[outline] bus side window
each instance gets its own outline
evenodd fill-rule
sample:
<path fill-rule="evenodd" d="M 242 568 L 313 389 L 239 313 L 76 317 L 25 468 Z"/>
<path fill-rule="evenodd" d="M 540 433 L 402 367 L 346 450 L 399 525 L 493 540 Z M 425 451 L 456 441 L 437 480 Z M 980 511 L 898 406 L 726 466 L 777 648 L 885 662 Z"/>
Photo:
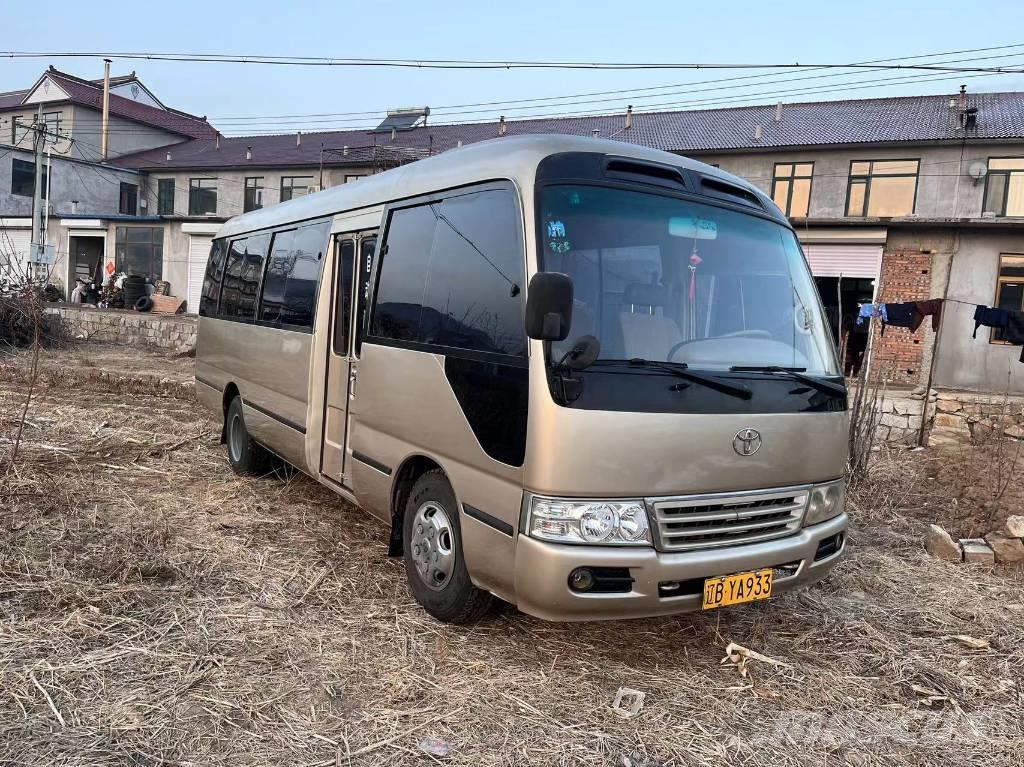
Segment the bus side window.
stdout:
<path fill-rule="evenodd" d="M 203 316 L 211 317 L 216 315 L 221 291 L 222 273 L 227 252 L 227 240 L 221 239 L 213 241 L 202 288 L 200 299 L 199 314 Z"/>
<path fill-rule="evenodd" d="M 363 336 L 366 331 L 370 299 L 370 282 L 372 270 L 372 265 L 378 238 L 376 233 L 362 237 L 359 243 L 359 257 L 357 267 L 357 277 L 359 288 L 356 307 L 358 313 L 355 331 L 355 350 L 358 355 Z"/>

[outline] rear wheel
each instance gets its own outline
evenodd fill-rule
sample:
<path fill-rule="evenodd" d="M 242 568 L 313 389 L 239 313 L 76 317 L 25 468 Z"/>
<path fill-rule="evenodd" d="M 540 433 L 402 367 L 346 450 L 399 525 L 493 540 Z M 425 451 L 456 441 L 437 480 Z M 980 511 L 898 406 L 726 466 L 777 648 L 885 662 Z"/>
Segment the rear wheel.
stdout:
<path fill-rule="evenodd" d="M 465 565 L 457 505 L 453 490 L 441 470 L 432 470 L 421 476 L 414 486 L 406 506 L 403 522 L 403 544 L 406 573 L 413 595 L 425 610 L 438 620 L 449 623 L 470 623 L 482 617 L 492 605 L 492 595 L 472 585 Z"/>
<path fill-rule="evenodd" d="M 225 432 L 229 463 L 235 473 L 247 476 L 256 476 L 266 474 L 270 467 L 272 456 L 267 450 L 253 440 L 249 434 L 245 425 L 241 397 L 236 395 L 229 405 L 225 418 Z"/>

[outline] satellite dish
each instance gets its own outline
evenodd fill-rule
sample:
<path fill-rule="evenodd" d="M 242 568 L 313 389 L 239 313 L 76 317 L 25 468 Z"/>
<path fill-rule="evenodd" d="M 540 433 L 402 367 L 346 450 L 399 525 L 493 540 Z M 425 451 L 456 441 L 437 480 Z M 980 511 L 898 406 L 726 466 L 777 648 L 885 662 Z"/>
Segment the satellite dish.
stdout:
<path fill-rule="evenodd" d="M 987 175 L 988 169 L 987 162 L 983 161 L 976 161 L 969 166 L 968 173 L 974 180 L 981 180 Z"/>

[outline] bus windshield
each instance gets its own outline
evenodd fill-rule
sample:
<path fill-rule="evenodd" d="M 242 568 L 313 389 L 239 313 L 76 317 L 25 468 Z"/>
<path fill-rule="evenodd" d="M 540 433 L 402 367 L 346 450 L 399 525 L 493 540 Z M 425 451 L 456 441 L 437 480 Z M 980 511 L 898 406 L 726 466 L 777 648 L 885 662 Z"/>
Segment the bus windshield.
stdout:
<path fill-rule="evenodd" d="M 541 194 L 540 226 L 542 270 L 567 273 L 574 281 L 574 303 L 570 337 L 552 348 L 556 360 L 582 335 L 595 335 L 601 343 L 599 359 L 684 363 L 692 369 L 725 370 L 739 366 L 787 367 L 822 376 L 838 376 L 835 354 L 817 293 L 793 232 L 780 224 L 756 216 L 663 195 L 614 188 L 569 184 L 544 187 Z"/>

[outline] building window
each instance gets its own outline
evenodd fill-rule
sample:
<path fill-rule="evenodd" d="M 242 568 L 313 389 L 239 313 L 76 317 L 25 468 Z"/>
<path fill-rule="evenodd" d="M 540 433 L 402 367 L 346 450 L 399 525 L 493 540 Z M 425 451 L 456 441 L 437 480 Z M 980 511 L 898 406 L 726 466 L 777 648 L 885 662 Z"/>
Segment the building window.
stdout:
<path fill-rule="evenodd" d="M 17 159 L 12 159 L 11 194 L 30 197 L 34 196 L 35 188 L 35 171 L 36 167 L 34 162 Z M 47 168 L 45 164 L 42 169 L 42 184 L 41 197 L 47 197 L 46 183 L 47 179 Z"/>
<path fill-rule="evenodd" d="M 882 161 L 851 161 L 846 215 L 854 217 L 892 217 L 913 214 L 915 203 L 919 160 L 886 160 Z"/>
<path fill-rule="evenodd" d="M 351 183 L 359 180 L 364 177 L 364 174 L 349 174 L 344 176 L 344 183 Z"/>
<path fill-rule="evenodd" d="M 997 282 L 995 304 L 997 308 L 1016 311 L 1024 311 L 1024 254 L 1001 254 Z M 990 342 L 1003 342 L 1004 329 L 993 328 L 990 333 Z"/>
<path fill-rule="evenodd" d="M 215 215 L 217 208 L 217 180 L 213 178 L 191 178 L 189 184 L 189 215 Z"/>
<path fill-rule="evenodd" d="M 992 213 L 997 216 L 1024 216 L 1024 158 L 989 158 L 985 197 L 983 213 Z"/>
<path fill-rule="evenodd" d="M 18 146 L 34 128 L 35 122 L 35 117 L 30 118 L 23 116 L 13 116 L 11 124 L 12 130 L 11 134 L 12 136 L 11 143 Z"/>
<path fill-rule="evenodd" d="M 244 213 L 263 208 L 263 203 L 264 177 L 246 177 L 244 183 Z"/>
<path fill-rule="evenodd" d="M 158 215 L 167 215 L 169 216 L 174 214 L 175 195 L 175 180 L 171 178 L 158 179 L 158 187 L 157 210 Z"/>
<path fill-rule="evenodd" d="M 115 228 L 115 258 L 117 270 L 132 275 L 142 276 L 152 281 L 162 279 L 163 227 L 126 227 L 120 226 Z"/>
<path fill-rule="evenodd" d="M 43 113 L 44 127 L 46 131 L 45 142 L 51 145 L 55 145 L 62 136 L 61 132 L 62 116 L 61 112 L 51 112 L 49 113 Z"/>
<path fill-rule="evenodd" d="M 313 181 L 313 176 L 297 176 L 293 177 L 282 177 L 281 182 L 281 186 L 280 201 L 283 202 L 307 195 L 312 191 Z"/>
<path fill-rule="evenodd" d="M 119 196 L 119 213 L 127 215 L 137 215 L 138 205 L 138 186 L 135 184 L 121 182 Z"/>
<path fill-rule="evenodd" d="M 774 167 L 772 194 L 773 199 L 780 209 L 789 217 L 805 218 L 808 214 L 813 170 L 813 163 L 776 163 Z"/>

